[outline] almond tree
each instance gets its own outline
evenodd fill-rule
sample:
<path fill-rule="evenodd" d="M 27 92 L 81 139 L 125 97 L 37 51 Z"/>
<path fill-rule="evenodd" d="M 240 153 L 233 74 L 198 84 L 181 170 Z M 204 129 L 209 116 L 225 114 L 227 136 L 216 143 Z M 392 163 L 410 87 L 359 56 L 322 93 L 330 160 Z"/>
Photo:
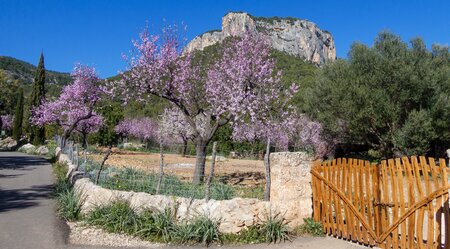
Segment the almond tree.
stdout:
<path fill-rule="evenodd" d="M 86 149 L 88 144 L 87 143 L 87 137 L 89 134 L 97 132 L 104 124 L 104 120 L 102 116 L 97 114 L 88 119 L 82 120 L 78 123 L 75 129 L 75 132 L 79 133 L 82 137 L 82 147 Z"/>
<path fill-rule="evenodd" d="M 11 115 L 1 115 L 0 117 L 1 123 L 1 127 L 0 127 L 2 131 L 8 132 L 12 130 L 13 126 L 13 116 Z"/>
<path fill-rule="evenodd" d="M 182 154 L 183 158 L 186 154 L 188 141 L 192 139 L 193 135 L 193 132 L 183 113 L 177 108 L 166 108 L 163 113 L 160 117 L 159 126 L 159 135 L 161 138 L 165 138 L 165 140 L 180 141 L 183 143 Z"/>
<path fill-rule="evenodd" d="M 147 144 L 152 139 L 158 139 L 158 123 L 150 118 L 146 117 L 142 118 L 128 119 L 128 118 L 121 121 L 119 123 L 115 128 L 116 133 L 120 135 L 125 137 L 132 136 Z"/>
<path fill-rule="evenodd" d="M 95 72 L 96 69 L 81 65 L 77 65 L 72 73 L 73 83 L 65 87 L 64 88 L 58 99 L 51 102 L 45 102 L 38 107 L 32 110 L 32 115 L 31 122 L 36 125 L 41 126 L 48 124 L 55 124 L 59 126 L 63 129 L 63 141 L 61 146 L 64 147 L 66 138 L 67 140 L 72 133 L 78 126 L 80 122 L 91 119 L 93 117 L 98 116 L 94 110 L 101 98 L 103 91 L 99 85 L 100 81 Z"/>
<path fill-rule="evenodd" d="M 130 66 L 128 72 L 122 74 L 122 80 L 113 86 L 113 90 L 122 96 L 126 102 L 130 97 L 145 101 L 149 95 L 156 95 L 169 101 L 182 112 L 193 133 L 192 138 L 196 147 L 196 162 L 193 183 L 198 184 L 203 182 L 205 170 L 206 148 L 218 128 L 230 122 L 244 121 L 253 122 L 265 117 L 271 110 L 271 106 L 267 104 L 280 97 L 280 89 L 284 88 L 280 80 L 281 72 L 275 73 L 275 60 L 270 58 L 270 47 L 268 41 L 261 37 L 246 35 L 225 44 L 220 58 L 207 69 L 205 75 L 192 59 L 193 55 L 189 53 L 182 53 L 181 43 L 178 38 L 176 29 L 164 29 L 161 36 L 151 35 L 146 31 L 140 34 L 140 39 L 133 42 L 135 51 L 128 61 Z"/>

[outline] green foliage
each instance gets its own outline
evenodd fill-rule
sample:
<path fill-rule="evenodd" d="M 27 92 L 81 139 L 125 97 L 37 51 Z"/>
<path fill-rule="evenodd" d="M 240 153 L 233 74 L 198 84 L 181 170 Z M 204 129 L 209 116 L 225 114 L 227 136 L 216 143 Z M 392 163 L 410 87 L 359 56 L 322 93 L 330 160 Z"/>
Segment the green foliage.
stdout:
<path fill-rule="evenodd" d="M 316 222 L 312 219 L 314 218 L 304 218 L 304 223 L 298 227 L 297 231 L 300 235 L 307 234 L 317 237 L 321 237 L 325 235 L 325 233 L 322 225 L 320 222 Z"/>
<path fill-rule="evenodd" d="M 291 232 L 290 232 L 285 219 L 282 215 L 278 213 L 274 215 L 270 213 L 263 222 L 249 227 L 243 230 L 236 234 L 224 234 L 222 237 L 223 242 L 233 244 L 266 243 L 275 243 L 292 239 L 291 238 Z"/>
<path fill-rule="evenodd" d="M 33 84 L 33 90 L 31 94 L 30 101 L 31 107 L 30 105 L 30 110 L 41 105 L 45 99 L 46 90 L 45 87 L 45 74 L 44 57 L 42 53 L 41 53 L 38 65 L 37 67 Z M 30 137 L 34 145 L 39 145 L 44 143 L 45 139 L 45 127 L 33 126 L 30 129 L 31 132 Z"/>
<path fill-rule="evenodd" d="M 23 90 L 20 88 L 18 93 L 17 98 L 18 99 L 15 111 L 13 127 L 13 137 L 16 141 L 20 141 L 19 140 L 22 135 L 23 120 L 24 102 Z"/>
<path fill-rule="evenodd" d="M 17 93 L 19 86 L 19 84 L 17 80 L 11 80 L 10 78 L 4 70 L 0 69 L 0 115 L 10 114 L 14 113 L 15 108 L 17 103 Z"/>
<path fill-rule="evenodd" d="M 215 221 L 208 217 L 204 215 L 200 215 L 195 218 L 191 221 L 178 225 L 173 231 L 172 239 L 177 243 L 184 244 L 202 244 L 209 245 L 215 242 L 220 243 L 221 241 L 221 235 L 218 228 L 219 226 L 219 222 Z"/>
<path fill-rule="evenodd" d="M 81 208 L 83 204 L 84 200 L 76 193 L 69 181 L 66 177 L 67 171 L 67 164 L 58 162 L 52 165 L 54 174 L 56 178 L 56 183 L 54 189 L 54 196 L 56 197 L 57 207 L 57 212 L 60 217 L 66 220 L 71 221 L 78 221 L 81 217 Z"/>
<path fill-rule="evenodd" d="M 450 55 L 448 47 L 434 46 L 431 51 L 427 50 L 423 41 L 418 38 L 411 41 L 409 46 L 396 35 L 386 32 L 382 32 L 377 36 L 373 48 L 359 43 L 352 44 L 348 60 L 339 60 L 324 67 L 318 75 L 315 84 L 304 90 L 302 94 L 305 104 L 298 107 L 321 123 L 324 128 L 325 135 L 336 141 L 343 143 L 365 145 L 377 152 L 383 157 L 390 157 L 394 155 L 416 153 L 440 156 L 450 145 L 450 124 L 447 120 L 450 116 L 450 105 L 448 101 L 450 94 Z M 411 135 L 412 127 L 418 127 L 419 123 L 409 119 L 412 112 L 418 112 L 422 120 L 426 119 L 428 125 L 411 139 L 407 139 L 406 135 Z M 417 144 L 418 140 L 426 143 Z"/>
<path fill-rule="evenodd" d="M 259 225 L 255 225 L 244 229 L 239 232 L 240 233 L 234 234 L 229 233 L 227 234 L 223 234 L 221 238 L 224 244 L 255 244 L 262 243 L 266 242 L 263 234 L 261 230 L 261 226 Z"/>
<path fill-rule="evenodd" d="M 290 240 L 290 234 L 286 219 L 279 213 L 278 213 L 274 215 L 270 213 L 266 218 L 265 222 L 261 224 L 261 231 L 264 236 L 267 243 L 274 243 L 283 241 Z"/>
<path fill-rule="evenodd" d="M 139 217 L 133 210 L 130 206 L 128 202 L 120 200 L 110 204 L 106 206 L 101 207 L 97 207 L 91 212 L 86 216 L 85 221 L 88 224 L 97 226 L 109 232 L 114 233 L 125 233 L 133 235 L 138 231 Z"/>
<path fill-rule="evenodd" d="M 213 183 L 211 187 L 211 198 L 217 200 L 227 200 L 231 199 L 235 196 L 235 192 L 234 189 L 229 186 L 225 184 L 219 183 Z"/>
<path fill-rule="evenodd" d="M 123 120 L 123 110 L 121 106 L 118 102 L 108 100 L 104 101 L 96 111 L 103 116 L 104 120 L 104 126 L 100 128 L 100 130 L 96 134 L 89 136 L 89 141 L 94 143 L 98 143 L 101 145 L 106 146 L 112 144 L 117 144 L 119 137 L 114 130 L 115 126 L 119 123 L 122 118 Z"/>
<path fill-rule="evenodd" d="M 55 162 L 57 163 L 52 164 L 53 172 L 57 180 L 64 180 L 66 176 L 67 172 L 67 163 Z"/>
<path fill-rule="evenodd" d="M 81 208 L 83 204 L 83 200 L 74 190 L 69 183 L 57 182 L 61 185 L 56 189 L 58 189 L 57 196 L 56 195 L 58 208 L 57 209 L 58 215 L 66 220 L 71 221 L 78 221 L 81 217 Z"/>
<path fill-rule="evenodd" d="M 31 85 L 36 70 L 36 66 L 26 62 L 10 57 L 4 56 L 0 56 L 0 69 L 6 71 L 11 75 L 12 79 L 18 81 L 20 85 Z M 48 85 L 55 86 L 67 85 L 71 82 L 71 78 L 69 73 L 63 73 L 52 71 L 46 70 L 46 82 Z"/>
<path fill-rule="evenodd" d="M 413 110 L 409 115 L 405 122 L 403 126 L 396 135 L 395 144 L 399 147 L 398 150 L 409 156 L 415 155 L 417 156 L 422 155 L 427 153 L 429 149 L 429 141 L 432 141 L 435 137 L 435 132 L 433 128 L 432 119 L 429 114 L 426 110 L 421 110 L 419 111 Z"/>
<path fill-rule="evenodd" d="M 156 194 L 156 187 L 158 180 L 159 174 L 155 173 L 150 174 L 129 168 L 123 169 L 116 169 L 112 167 L 109 167 L 102 172 L 99 184 L 103 187 L 118 190 L 140 192 L 144 192 L 152 194 Z M 177 177 L 173 175 L 165 175 L 162 182 L 160 194 L 165 195 L 176 196 L 199 199 L 203 199 L 205 196 L 205 185 L 196 185 L 189 182 L 182 181 Z M 233 187 L 219 182 L 213 182 L 211 186 L 211 198 L 217 200 L 224 200 L 233 198 L 237 194 Z M 97 164 L 91 173 L 92 177 L 96 176 Z"/>

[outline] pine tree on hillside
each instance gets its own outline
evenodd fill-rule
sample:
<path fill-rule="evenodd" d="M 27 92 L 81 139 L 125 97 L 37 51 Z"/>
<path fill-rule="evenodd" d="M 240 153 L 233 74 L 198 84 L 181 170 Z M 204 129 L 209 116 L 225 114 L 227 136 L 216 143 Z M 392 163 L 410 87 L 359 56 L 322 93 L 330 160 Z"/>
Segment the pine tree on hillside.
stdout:
<path fill-rule="evenodd" d="M 45 98 L 45 73 L 44 58 L 43 53 L 41 53 L 39 62 L 37 67 L 33 85 L 33 90 L 31 94 L 30 106 L 30 110 L 35 107 L 40 106 Z M 30 130 L 31 132 L 30 139 L 32 143 L 36 145 L 43 144 L 45 140 L 45 127 L 32 126 Z"/>
<path fill-rule="evenodd" d="M 22 134 L 23 115 L 24 103 L 24 99 L 23 90 L 24 89 L 20 88 L 18 93 L 16 109 L 15 108 L 15 113 L 13 127 L 13 138 L 18 141 L 19 141 L 20 138 Z"/>

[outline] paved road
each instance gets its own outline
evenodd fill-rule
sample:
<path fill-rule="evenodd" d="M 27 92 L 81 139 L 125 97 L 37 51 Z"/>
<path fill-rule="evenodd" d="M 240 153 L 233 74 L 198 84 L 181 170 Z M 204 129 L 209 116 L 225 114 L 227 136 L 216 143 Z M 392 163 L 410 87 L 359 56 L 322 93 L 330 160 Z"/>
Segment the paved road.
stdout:
<path fill-rule="evenodd" d="M 110 249 L 110 247 L 67 245 L 65 241 L 67 237 L 68 229 L 67 225 L 55 216 L 55 201 L 51 198 L 53 179 L 51 166 L 45 159 L 16 152 L 0 152 L 0 249 L 57 249 L 61 248 L 76 249 L 90 249 L 99 248 Z M 360 246 L 343 241 L 330 238 L 298 238 L 292 242 L 282 243 L 274 245 L 248 245 L 236 247 L 225 247 L 227 248 L 252 249 L 270 249 L 313 248 L 323 249 L 328 248 L 345 249 L 356 248 Z M 178 249 L 182 247 L 156 245 L 150 248 Z M 206 248 L 201 246 L 189 247 L 192 248 Z M 226 248 L 220 247 L 214 246 L 212 248 Z"/>
<path fill-rule="evenodd" d="M 51 166 L 45 159 L 16 152 L 0 152 L 0 248 L 9 249 L 15 249 L 36 248 L 34 249 L 62 248 L 64 244 L 64 231 L 63 224 L 55 215 L 55 203 L 51 198 L 53 179 Z"/>

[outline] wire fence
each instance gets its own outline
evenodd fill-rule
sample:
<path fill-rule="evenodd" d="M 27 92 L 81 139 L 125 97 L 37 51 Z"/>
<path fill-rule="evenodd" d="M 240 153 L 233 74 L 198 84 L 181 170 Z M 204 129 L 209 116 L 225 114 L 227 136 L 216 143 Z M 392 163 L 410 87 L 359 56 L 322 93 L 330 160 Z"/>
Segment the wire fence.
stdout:
<path fill-rule="evenodd" d="M 264 167 L 262 161 L 245 159 L 235 159 L 226 157 L 224 152 L 220 151 L 220 145 L 213 149 L 213 144 L 200 148 L 206 153 L 198 155 L 193 151 L 186 149 L 184 144 L 171 144 L 162 146 L 150 145 L 140 145 L 136 146 L 128 144 L 112 148 L 112 153 L 106 161 L 104 166 L 101 165 L 107 152 L 108 148 L 83 148 L 79 145 L 71 141 L 66 141 L 63 153 L 67 154 L 70 160 L 84 176 L 89 178 L 94 182 L 98 181 L 98 185 L 109 189 L 175 196 L 197 199 L 208 199 L 223 200 L 237 197 L 262 199 L 264 195 Z M 204 170 L 196 171 L 196 161 L 204 162 Z M 60 138 L 56 138 L 56 143 L 61 144 Z M 198 182 L 193 184 L 196 173 Z"/>

